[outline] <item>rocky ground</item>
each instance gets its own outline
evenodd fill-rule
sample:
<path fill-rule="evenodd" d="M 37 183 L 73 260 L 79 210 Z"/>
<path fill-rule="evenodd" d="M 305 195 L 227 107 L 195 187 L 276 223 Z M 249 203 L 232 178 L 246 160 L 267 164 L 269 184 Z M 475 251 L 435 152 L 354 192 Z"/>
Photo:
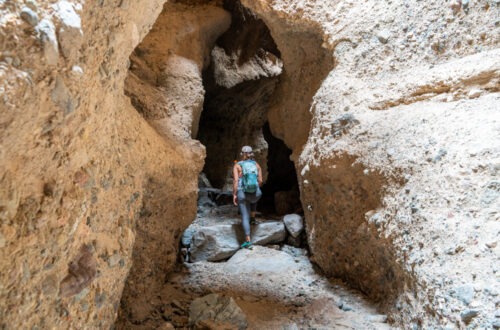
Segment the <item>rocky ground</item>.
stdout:
<path fill-rule="evenodd" d="M 274 329 L 334 328 L 345 329 L 390 329 L 386 316 L 378 313 L 376 307 L 369 303 L 363 295 L 348 288 L 339 280 L 324 277 L 316 267 L 309 261 L 307 249 L 295 247 L 282 243 L 286 236 L 292 236 L 287 230 L 286 235 L 281 235 L 281 242 L 264 246 L 255 244 L 253 249 L 240 249 L 235 245 L 231 257 L 216 262 L 204 260 L 179 264 L 178 271 L 168 276 L 155 304 L 156 313 L 137 324 L 129 326 L 138 329 L 146 329 L 157 328 L 166 329 L 191 327 L 219 329 L 223 328 Z M 204 231 L 208 233 L 208 228 L 214 229 L 229 225 L 240 226 L 240 219 L 237 212 L 237 208 L 231 205 L 201 206 L 197 218 L 184 236 L 195 237 Z M 275 225 L 285 227 L 281 216 L 257 216 L 258 224 L 252 226 L 252 233 L 258 233 L 259 227 Z M 209 259 L 218 252 L 200 253 L 196 258 Z M 201 311 L 194 301 L 204 296 Z M 275 231 L 268 231 L 270 235 L 276 236 Z M 259 239 L 254 235 L 253 240 Z"/>

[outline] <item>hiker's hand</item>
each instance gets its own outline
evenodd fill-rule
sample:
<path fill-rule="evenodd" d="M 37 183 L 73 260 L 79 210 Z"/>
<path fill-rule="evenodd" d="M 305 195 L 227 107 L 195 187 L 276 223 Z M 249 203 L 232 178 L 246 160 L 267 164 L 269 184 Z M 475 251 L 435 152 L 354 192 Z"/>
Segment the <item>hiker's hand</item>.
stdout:
<path fill-rule="evenodd" d="M 238 199 L 236 194 L 233 194 L 233 204 L 237 206 L 237 203 Z"/>

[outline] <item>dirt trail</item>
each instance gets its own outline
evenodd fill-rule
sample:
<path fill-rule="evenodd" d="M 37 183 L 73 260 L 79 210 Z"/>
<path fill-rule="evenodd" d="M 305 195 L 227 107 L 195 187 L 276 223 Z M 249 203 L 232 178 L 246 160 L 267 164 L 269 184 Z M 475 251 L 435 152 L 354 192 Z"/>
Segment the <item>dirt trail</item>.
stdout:
<path fill-rule="evenodd" d="M 205 261 L 180 264 L 177 272 L 169 275 L 162 290 L 158 295 L 156 314 L 134 327 L 138 329 L 159 328 L 163 329 L 182 328 L 189 328 L 189 306 L 194 299 L 210 293 L 215 293 L 232 297 L 245 314 L 248 322 L 248 329 L 390 329 L 386 316 L 378 313 L 375 307 L 371 304 L 358 292 L 349 289 L 338 280 L 324 278 L 309 261 L 306 250 L 284 245 L 272 245 L 267 247 L 263 246 L 255 246 L 251 249 L 241 249 L 235 255 L 225 262 L 209 262 Z M 211 224 L 232 223 L 239 223 L 236 207 L 222 206 L 198 214 L 195 224 L 206 226 Z M 270 220 L 259 217 L 260 221 Z"/>

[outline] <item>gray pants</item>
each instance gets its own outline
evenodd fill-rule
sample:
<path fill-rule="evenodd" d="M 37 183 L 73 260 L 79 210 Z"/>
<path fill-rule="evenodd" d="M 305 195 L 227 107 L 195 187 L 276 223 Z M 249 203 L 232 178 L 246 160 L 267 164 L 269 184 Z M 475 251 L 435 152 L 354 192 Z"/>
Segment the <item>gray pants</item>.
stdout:
<path fill-rule="evenodd" d="M 250 213 L 256 210 L 257 203 L 262 195 L 260 188 L 258 188 L 256 193 L 246 193 L 242 190 L 238 190 L 237 194 L 238 200 L 238 204 L 239 208 L 242 218 L 242 225 L 246 236 L 250 236 Z"/>

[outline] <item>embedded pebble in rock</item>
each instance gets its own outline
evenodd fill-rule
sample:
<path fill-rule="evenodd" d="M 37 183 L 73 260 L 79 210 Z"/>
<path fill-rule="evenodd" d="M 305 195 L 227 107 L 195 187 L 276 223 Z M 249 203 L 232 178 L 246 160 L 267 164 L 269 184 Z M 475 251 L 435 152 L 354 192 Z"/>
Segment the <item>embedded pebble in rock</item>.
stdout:
<path fill-rule="evenodd" d="M 462 321 L 464 321 L 466 323 L 470 323 L 474 317 L 476 317 L 479 313 L 479 311 L 474 309 L 470 309 L 466 310 L 460 314 Z"/>
<path fill-rule="evenodd" d="M 32 26 L 34 27 L 38 24 L 39 20 L 38 15 L 31 9 L 27 7 L 24 7 L 21 11 L 21 12 L 20 16 L 27 22 Z"/>
<path fill-rule="evenodd" d="M 382 30 L 378 32 L 377 35 L 378 40 L 382 43 L 385 44 L 387 43 L 391 36 L 391 32 L 388 30 Z"/>
<path fill-rule="evenodd" d="M 479 89 L 471 89 L 468 94 L 468 96 L 470 99 L 474 99 L 479 97 L 482 93 L 483 92 Z"/>
<path fill-rule="evenodd" d="M 57 65 L 59 55 L 58 44 L 54 25 L 51 20 L 47 19 L 43 19 L 36 27 L 37 32 L 38 32 L 43 45 L 45 58 L 47 65 Z"/>
<path fill-rule="evenodd" d="M 61 49 L 64 56 L 69 59 L 72 60 L 76 59 L 80 47 L 83 41 L 83 35 L 80 16 L 76 12 L 73 6 L 73 4 L 67 1 L 59 1 L 54 7 L 57 11 L 57 16 L 61 22 L 61 26 L 58 32 L 58 38 Z"/>

